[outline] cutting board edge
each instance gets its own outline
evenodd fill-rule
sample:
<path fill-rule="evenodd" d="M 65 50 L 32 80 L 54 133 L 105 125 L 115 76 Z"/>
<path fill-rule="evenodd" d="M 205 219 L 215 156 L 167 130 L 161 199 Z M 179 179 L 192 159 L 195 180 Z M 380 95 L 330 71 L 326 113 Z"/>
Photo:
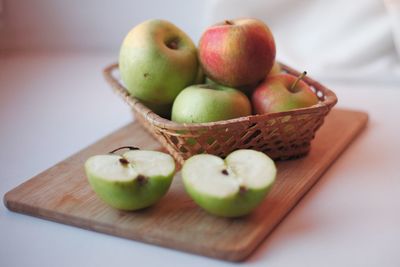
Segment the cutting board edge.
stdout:
<path fill-rule="evenodd" d="M 122 238 L 133 241 L 157 246 L 163 248 L 171 249 L 175 251 L 189 253 L 196 256 L 204 256 L 216 259 L 235 262 L 240 262 L 246 259 L 254 250 L 254 248 L 247 248 L 236 250 L 238 249 L 219 250 L 215 250 L 215 253 L 207 253 L 206 250 L 200 249 L 187 249 L 187 247 L 174 243 L 170 243 L 162 241 L 153 242 L 131 236 L 127 236 L 113 231 L 106 227 L 102 228 L 103 227 L 90 227 L 90 221 L 80 218 L 76 221 L 71 219 L 71 216 L 68 216 L 68 220 L 62 220 L 67 217 L 60 213 L 59 216 L 54 216 L 55 212 L 42 208 L 36 208 L 33 206 L 26 204 L 15 203 L 8 195 L 12 190 L 4 195 L 3 201 L 8 210 L 24 215 L 44 220 L 58 223 L 69 226 L 102 234 L 106 234 L 113 237 Z M 31 208 L 35 208 L 35 212 L 33 212 Z M 49 215 L 51 212 L 53 215 Z"/>

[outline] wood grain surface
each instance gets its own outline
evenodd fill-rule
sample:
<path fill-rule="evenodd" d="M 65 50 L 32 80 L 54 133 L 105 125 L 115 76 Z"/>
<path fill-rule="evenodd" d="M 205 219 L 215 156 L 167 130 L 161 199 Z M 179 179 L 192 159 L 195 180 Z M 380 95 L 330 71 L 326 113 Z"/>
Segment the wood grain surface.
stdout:
<path fill-rule="evenodd" d="M 185 192 L 181 181 L 180 172 L 175 176 L 174 181 L 167 195 L 155 206 L 137 212 L 123 212 L 111 208 L 98 199 L 89 186 L 83 168 L 84 160 L 93 155 L 106 153 L 117 147 L 127 145 L 137 146 L 143 149 L 161 149 L 160 145 L 137 123 L 131 123 L 94 144 L 61 162 L 10 191 L 4 197 L 4 203 L 10 210 L 91 230 L 162 246 L 231 261 L 240 261 L 245 259 L 296 205 L 340 154 L 365 126 L 368 120 L 367 114 L 355 111 L 334 109 L 327 118 L 312 144 L 311 152 L 305 157 L 299 159 L 277 162 L 278 175 L 276 183 L 264 202 L 250 215 L 237 219 L 228 219 L 212 216 L 198 208 Z"/>

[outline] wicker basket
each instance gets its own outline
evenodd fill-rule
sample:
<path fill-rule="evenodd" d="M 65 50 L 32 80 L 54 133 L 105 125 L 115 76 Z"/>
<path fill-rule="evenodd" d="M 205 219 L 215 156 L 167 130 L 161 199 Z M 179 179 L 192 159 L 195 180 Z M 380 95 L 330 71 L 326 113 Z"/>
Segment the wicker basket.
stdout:
<path fill-rule="evenodd" d="M 311 141 L 314 137 L 316 132 L 323 123 L 325 117 L 337 102 L 337 98 L 334 93 L 319 83 L 308 77 L 303 80 L 312 87 L 321 102 L 311 107 L 276 113 L 257 115 L 252 115 L 229 120 L 207 123 L 181 124 L 162 118 L 144 105 L 137 99 L 131 96 L 114 73 L 118 68 L 118 63 L 106 67 L 103 74 L 112 87 L 132 108 L 136 118 L 168 151 L 179 163 L 183 164 L 184 160 L 195 154 L 208 153 L 224 157 L 234 150 L 242 148 L 254 149 L 264 152 L 274 159 L 286 159 L 299 157 L 308 153 Z M 281 63 L 283 71 L 298 76 L 300 73 Z"/>

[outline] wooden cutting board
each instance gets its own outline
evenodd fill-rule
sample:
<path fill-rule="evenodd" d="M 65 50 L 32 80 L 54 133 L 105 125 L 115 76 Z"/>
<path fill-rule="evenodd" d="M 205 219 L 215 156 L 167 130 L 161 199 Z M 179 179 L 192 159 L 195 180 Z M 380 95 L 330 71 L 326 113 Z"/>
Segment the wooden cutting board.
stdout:
<path fill-rule="evenodd" d="M 176 176 L 169 192 L 159 203 L 150 208 L 135 212 L 122 212 L 109 207 L 99 200 L 91 190 L 84 174 L 83 165 L 86 159 L 92 155 L 106 153 L 117 147 L 128 145 L 138 146 L 144 149 L 161 149 L 160 145 L 137 123 L 130 124 L 36 176 L 7 193 L 4 198 L 4 203 L 10 210 L 91 230 L 162 246 L 226 260 L 237 261 L 245 259 L 282 220 L 310 189 L 333 162 L 365 126 L 368 119 L 367 114 L 355 111 L 334 109 L 327 118 L 324 124 L 318 132 L 309 155 L 300 159 L 277 162 L 278 170 L 277 182 L 264 202 L 250 215 L 237 219 L 226 219 L 209 215 L 196 206 L 184 191 L 179 172 Z"/>

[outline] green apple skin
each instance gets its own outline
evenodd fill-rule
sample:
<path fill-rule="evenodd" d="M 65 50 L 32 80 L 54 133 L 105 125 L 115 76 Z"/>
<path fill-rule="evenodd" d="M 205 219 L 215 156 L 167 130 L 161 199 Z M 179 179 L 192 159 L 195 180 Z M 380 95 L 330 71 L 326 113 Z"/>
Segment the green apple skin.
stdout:
<path fill-rule="evenodd" d="M 265 197 L 271 189 L 272 185 L 266 188 L 261 190 L 247 189 L 247 191 L 243 193 L 239 193 L 232 195 L 228 198 L 220 198 L 213 196 L 203 194 L 185 183 L 186 190 L 196 204 L 211 214 L 218 216 L 225 217 L 238 217 L 243 216 L 249 214 L 253 210 L 263 201 Z"/>
<path fill-rule="evenodd" d="M 163 20 L 148 20 L 134 27 L 127 35 L 124 40 L 120 49 L 119 60 L 119 67 L 122 79 L 125 85 L 132 96 L 152 104 L 171 104 L 180 91 L 186 87 L 194 83 L 198 77 L 198 69 L 199 65 L 197 57 L 197 50 L 195 45 L 191 39 L 181 30 L 170 22 Z"/>
<path fill-rule="evenodd" d="M 160 198 L 166 194 L 172 181 L 173 174 L 167 177 L 149 177 L 145 186 L 135 180 L 129 182 L 111 181 L 100 179 L 91 174 L 90 172 L 86 171 L 90 185 L 98 196 L 98 197 L 111 206 L 117 209 L 131 211 L 148 207 L 154 204 L 160 200 Z"/>
<path fill-rule="evenodd" d="M 177 97 L 174 102 L 172 110 L 172 120 L 181 123 L 201 123 L 225 120 L 251 115 L 251 105 L 249 99 L 241 91 L 231 88 L 215 84 L 205 84 L 201 85 L 192 85 L 183 90 Z"/>
<path fill-rule="evenodd" d="M 282 74 L 284 73 L 271 76 L 268 76 L 266 80 L 256 88 L 252 95 L 252 102 L 255 113 L 260 114 L 279 112 L 308 107 L 317 104 L 319 101 L 317 97 L 307 83 L 301 80 L 297 84 L 296 88 L 294 88 L 292 92 L 289 90 L 294 82 L 296 81 L 297 77 L 289 74 Z"/>

